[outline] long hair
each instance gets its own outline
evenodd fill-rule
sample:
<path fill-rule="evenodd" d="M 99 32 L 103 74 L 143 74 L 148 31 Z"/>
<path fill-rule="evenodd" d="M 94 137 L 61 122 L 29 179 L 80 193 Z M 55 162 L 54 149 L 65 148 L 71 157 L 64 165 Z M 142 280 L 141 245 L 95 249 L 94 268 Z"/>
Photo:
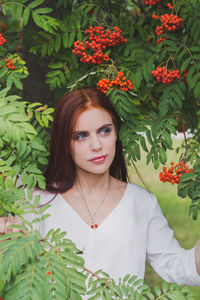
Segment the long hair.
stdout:
<path fill-rule="evenodd" d="M 116 178 L 126 182 L 128 178 L 126 165 L 122 150 L 122 144 L 118 137 L 118 133 L 120 129 L 120 119 L 116 112 L 114 107 L 111 102 L 105 94 L 101 92 L 96 88 L 85 87 L 85 88 L 76 89 L 64 95 L 57 104 L 54 114 L 54 120 L 52 125 L 50 143 L 50 154 L 47 167 L 45 174 L 46 182 L 46 190 L 53 192 L 60 193 L 65 192 L 71 188 L 74 184 L 76 176 L 76 172 L 75 165 L 70 154 L 70 144 L 74 127 L 77 119 L 81 113 L 90 107 L 99 107 L 105 109 L 111 116 L 117 134 L 116 149 L 114 158 L 109 170 L 110 175 Z"/>

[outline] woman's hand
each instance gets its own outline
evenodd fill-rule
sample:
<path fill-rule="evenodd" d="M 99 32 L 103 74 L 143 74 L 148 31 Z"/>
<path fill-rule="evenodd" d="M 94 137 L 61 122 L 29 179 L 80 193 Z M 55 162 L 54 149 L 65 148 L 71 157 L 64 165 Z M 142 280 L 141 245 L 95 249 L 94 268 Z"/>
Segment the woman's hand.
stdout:
<path fill-rule="evenodd" d="M 8 233 L 17 232 L 24 232 L 20 229 L 14 228 L 8 228 L 9 225 L 24 225 L 20 218 L 18 217 L 9 216 L 7 217 L 0 217 L 0 236 Z"/>

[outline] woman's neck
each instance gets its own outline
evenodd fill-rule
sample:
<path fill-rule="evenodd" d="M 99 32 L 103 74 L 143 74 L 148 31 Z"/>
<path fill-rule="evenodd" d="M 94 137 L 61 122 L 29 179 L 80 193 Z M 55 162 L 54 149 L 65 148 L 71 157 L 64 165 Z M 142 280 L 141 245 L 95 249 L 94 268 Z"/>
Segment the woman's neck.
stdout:
<path fill-rule="evenodd" d="M 92 193 L 94 192 L 95 193 L 99 192 L 102 193 L 102 191 L 106 189 L 109 190 L 111 184 L 111 180 L 112 178 L 109 173 L 110 172 L 107 172 L 103 174 L 96 174 L 88 173 L 84 171 L 80 170 L 77 170 L 76 180 L 75 181 L 75 185 L 80 185 L 83 191 Z"/>

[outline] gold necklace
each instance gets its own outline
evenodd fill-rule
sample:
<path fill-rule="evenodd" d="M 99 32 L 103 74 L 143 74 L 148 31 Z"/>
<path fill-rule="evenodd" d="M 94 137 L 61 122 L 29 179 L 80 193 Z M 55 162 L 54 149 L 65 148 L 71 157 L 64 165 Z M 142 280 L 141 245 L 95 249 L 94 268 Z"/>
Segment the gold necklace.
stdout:
<path fill-rule="evenodd" d="M 99 204 L 96 209 L 94 213 L 92 214 L 88 206 L 84 195 L 81 187 L 79 179 L 78 180 L 78 185 L 76 185 L 84 201 L 84 203 L 90 217 L 91 222 L 90 227 L 93 229 L 97 229 L 99 225 L 97 223 L 95 219 L 95 216 L 98 211 L 104 202 L 107 197 L 108 193 L 108 190 L 106 193 L 103 199 Z"/>

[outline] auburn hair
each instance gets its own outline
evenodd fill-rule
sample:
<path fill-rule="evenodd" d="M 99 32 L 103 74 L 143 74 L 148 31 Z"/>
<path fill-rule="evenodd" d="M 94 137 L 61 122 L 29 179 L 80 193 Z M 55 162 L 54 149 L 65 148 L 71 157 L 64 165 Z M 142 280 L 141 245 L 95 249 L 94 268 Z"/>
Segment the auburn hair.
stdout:
<path fill-rule="evenodd" d="M 52 192 L 60 193 L 65 192 L 71 188 L 74 184 L 76 176 L 76 172 L 75 165 L 70 154 L 70 145 L 73 131 L 77 119 L 81 113 L 90 107 L 100 107 L 107 111 L 111 117 L 117 134 L 116 149 L 115 155 L 109 171 L 112 176 L 123 181 L 127 182 L 128 178 L 126 165 L 122 150 L 122 145 L 118 135 L 121 125 L 120 118 L 116 112 L 113 105 L 107 96 L 96 88 L 86 87 L 74 90 L 64 95 L 59 101 L 55 109 L 53 122 L 51 130 L 50 145 L 50 153 L 47 168 L 45 173 L 46 183 L 46 190 Z"/>

